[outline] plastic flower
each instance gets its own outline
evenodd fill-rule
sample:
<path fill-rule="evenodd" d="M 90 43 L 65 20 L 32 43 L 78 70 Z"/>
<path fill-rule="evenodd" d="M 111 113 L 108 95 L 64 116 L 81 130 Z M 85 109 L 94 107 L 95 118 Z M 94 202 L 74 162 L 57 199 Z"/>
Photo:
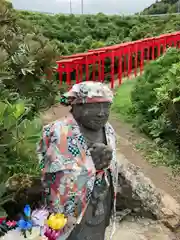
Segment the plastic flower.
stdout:
<path fill-rule="evenodd" d="M 18 221 L 17 224 L 21 231 L 22 229 L 23 231 L 26 230 L 30 230 L 32 227 L 32 221 L 28 220 L 30 221 L 27 221 L 23 219 L 22 219 Z"/>
<path fill-rule="evenodd" d="M 6 225 L 9 227 L 14 227 L 18 224 L 17 223 L 16 221 L 10 221 L 6 222 Z"/>
<path fill-rule="evenodd" d="M 26 217 L 30 218 L 31 214 L 31 209 L 29 205 L 25 205 L 24 209 L 24 213 Z"/>
<path fill-rule="evenodd" d="M 44 234 L 48 239 L 49 240 L 56 240 L 60 235 L 60 231 L 57 231 L 52 229 L 47 226 L 46 226 Z"/>
<path fill-rule="evenodd" d="M 49 215 L 48 209 L 47 211 L 45 208 L 43 209 L 38 210 L 38 209 L 33 211 L 31 217 L 31 219 L 33 223 L 33 225 L 38 226 L 39 226 L 43 227 L 45 223 L 45 222 L 47 219 Z"/>
<path fill-rule="evenodd" d="M 65 214 L 61 214 L 57 213 L 59 214 L 52 214 L 47 221 L 47 225 L 54 230 L 60 230 L 66 225 L 67 221 L 67 218 L 63 215 Z"/>

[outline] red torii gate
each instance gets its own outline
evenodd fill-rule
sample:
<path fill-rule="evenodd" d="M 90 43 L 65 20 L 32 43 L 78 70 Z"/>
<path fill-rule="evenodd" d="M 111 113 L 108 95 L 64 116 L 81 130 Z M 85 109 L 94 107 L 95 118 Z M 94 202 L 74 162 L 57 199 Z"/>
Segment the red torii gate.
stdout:
<path fill-rule="evenodd" d="M 57 70 L 59 74 L 60 83 L 62 83 L 62 79 L 63 73 L 66 73 L 66 83 L 71 86 L 71 72 L 76 71 L 76 83 L 82 82 L 83 78 L 83 69 L 86 76 L 86 81 L 90 80 L 89 77 L 89 65 L 92 65 L 92 80 L 96 82 L 95 68 L 98 63 L 98 81 L 104 82 L 105 76 L 104 69 L 105 63 L 105 59 L 108 58 L 111 60 L 111 69 L 110 74 L 111 88 L 114 88 L 115 74 L 114 70 L 115 56 L 118 60 L 118 69 L 117 74 L 120 86 L 122 79 L 122 75 L 124 72 L 124 75 L 130 77 L 133 71 L 134 75 L 137 76 L 137 70 L 140 66 L 140 73 L 142 73 L 144 66 L 144 60 L 148 61 L 153 60 L 160 55 L 165 52 L 167 47 L 173 46 L 175 47 L 179 47 L 180 37 L 180 32 L 176 32 L 174 33 L 166 34 L 156 37 L 148 38 L 132 42 L 128 42 L 96 49 L 90 50 L 88 52 L 76 54 L 68 56 L 62 56 L 60 60 L 57 62 L 58 66 Z M 132 64 L 134 61 L 134 66 L 132 69 Z M 155 48 L 157 52 L 155 57 Z M 122 70 L 122 62 L 124 66 Z M 145 57 L 145 50 L 146 52 L 146 60 Z"/>

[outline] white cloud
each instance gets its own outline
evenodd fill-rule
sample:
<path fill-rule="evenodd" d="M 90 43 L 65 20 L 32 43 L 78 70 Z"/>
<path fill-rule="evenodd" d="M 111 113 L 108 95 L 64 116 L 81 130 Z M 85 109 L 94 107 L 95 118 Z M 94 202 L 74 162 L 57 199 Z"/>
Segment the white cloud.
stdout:
<path fill-rule="evenodd" d="M 83 0 L 84 2 L 84 12 L 87 13 L 92 13 L 103 12 L 109 14 L 117 13 L 121 13 L 125 14 L 134 13 L 142 10 L 146 7 L 147 7 L 154 2 L 156 1 L 154 0 Z M 22 9 L 26 9 L 40 11 L 59 13 L 69 13 L 70 7 L 69 0 L 25 0 L 27 1 L 21 0 L 12 0 L 13 4 L 14 4 L 15 8 Z M 81 9 L 81 0 L 71 0 L 73 13 L 80 13 Z"/>

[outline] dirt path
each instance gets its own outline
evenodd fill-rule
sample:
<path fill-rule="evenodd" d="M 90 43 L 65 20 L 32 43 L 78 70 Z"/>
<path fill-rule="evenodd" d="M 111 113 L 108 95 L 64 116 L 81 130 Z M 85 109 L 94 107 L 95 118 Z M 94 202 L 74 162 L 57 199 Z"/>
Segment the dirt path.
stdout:
<path fill-rule="evenodd" d="M 134 164 L 140 167 L 146 176 L 150 178 L 158 188 L 160 188 L 168 193 L 176 199 L 180 204 L 180 177 L 176 176 L 175 178 L 172 174 L 169 168 L 163 167 L 154 167 L 144 159 L 141 153 L 135 149 L 135 144 L 142 139 L 139 134 L 135 133 L 129 125 L 124 123 L 115 117 L 113 115 L 110 120 L 110 121 L 117 133 L 118 141 L 117 150 L 121 152 L 124 156 Z M 58 105 L 56 105 L 47 111 L 43 114 L 43 118 L 44 124 L 56 120 L 65 116 L 68 114 L 69 110 L 68 108 Z"/>
<path fill-rule="evenodd" d="M 118 151 L 119 151 L 129 160 L 134 164 L 142 169 L 143 173 L 153 181 L 156 186 L 156 187 L 160 188 L 168 193 L 172 196 L 180 203 L 180 177 L 178 176 L 173 176 L 172 172 L 169 168 L 161 166 L 157 167 L 152 166 L 152 165 L 145 160 L 141 152 L 137 151 L 135 147 L 135 146 L 138 142 L 142 141 L 143 138 L 132 129 L 129 125 L 122 122 L 120 120 L 113 116 L 110 121 L 116 131 L 116 132 L 118 136 Z"/>

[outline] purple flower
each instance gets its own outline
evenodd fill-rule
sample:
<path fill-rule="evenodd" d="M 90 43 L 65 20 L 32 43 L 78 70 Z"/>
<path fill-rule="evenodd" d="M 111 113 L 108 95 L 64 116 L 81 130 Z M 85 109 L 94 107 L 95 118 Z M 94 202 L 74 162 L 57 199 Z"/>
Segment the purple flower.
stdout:
<path fill-rule="evenodd" d="M 49 240 L 55 240 L 59 237 L 61 232 L 59 231 L 54 230 L 50 228 L 47 226 L 46 226 L 44 234 L 48 239 Z"/>
<path fill-rule="evenodd" d="M 31 217 L 33 224 L 33 225 L 38 226 L 42 226 L 40 227 L 44 226 L 45 221 L 46 221 L 49 215 L 49 214 L 48 210 L 41 208 L 43 209 L 39 209 L 38 211 L 38 209 L 33 211 Z"/>

